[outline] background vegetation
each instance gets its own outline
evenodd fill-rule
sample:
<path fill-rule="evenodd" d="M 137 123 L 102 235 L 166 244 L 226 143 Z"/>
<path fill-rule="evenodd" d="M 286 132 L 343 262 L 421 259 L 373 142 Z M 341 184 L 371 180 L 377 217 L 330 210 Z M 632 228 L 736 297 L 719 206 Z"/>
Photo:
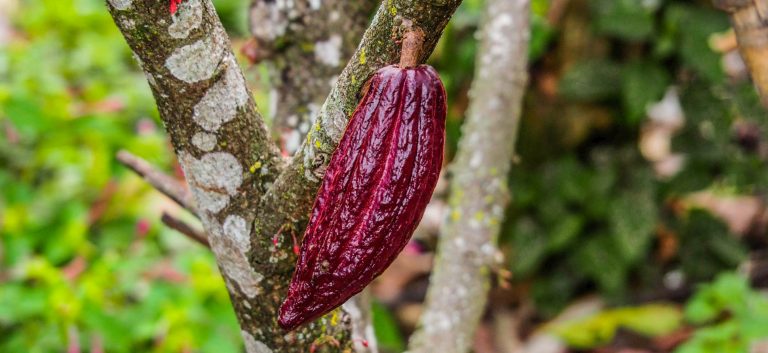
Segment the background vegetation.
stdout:
<path fill-rule="evenodd" d="M 766 116 L 735 52 L 726 15 L 712 8 L 708 1 L 660 0 L 533 0 L 531 83 L 526 98 L 518 151 L 509 185 L 514 195 L 502 237 L 505 260 L 492 293 L 492 309 L 530 307 L 525 332 L 543 328 L 576 350 L 626 348 L 616 340 L 627 329 L 644 337 L 683 337 L 668 347 L 654 346 L 656 351 L 701 352 L 743 352 L 768 335 L 768 301 L 758 291 L 768 283 L 765 195 L 768 190 Z M 0 352 L 240 352 L 240 335 L 222 282 L 209 251 L 164 227 L 157 218 L 162 210 L 186 217 L 175 205 L 156 193 L 115 161 L 116 150 L 125 148 L 181 177 L 160 122 L 148 87 L 101 0 L 0 0 L 0 348 Z M 476 41 L 473 36 L 480 19 L 482 0 L 465 0 L 432 58 L 446 85 L 449 94 L 448 157 L 455 151 L 473 70 Z M 398 300 L 382 300 L 375 308 L 377 331 L 383 348 L 398 351 L 412 324 L 404 308 L 423 299 L 425 276 L 418 276 L 398 290 Z M 238 0 L 214 1 L 231 33 L 245 37 L 245 2 Z M 552 318 L 592 294 L 614 307 L 564 323 Z M 258 66 L 247 69 L 260 109 L 269 117 L 266 71 Z M 421 254 L 433 251 L 434 237 L 419 238 Z"/>

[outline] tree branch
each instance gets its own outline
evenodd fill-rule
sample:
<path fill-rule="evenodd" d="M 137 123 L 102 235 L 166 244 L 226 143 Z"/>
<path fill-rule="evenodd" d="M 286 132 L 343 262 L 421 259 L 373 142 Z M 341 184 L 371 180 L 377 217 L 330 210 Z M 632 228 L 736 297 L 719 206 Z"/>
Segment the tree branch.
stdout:
<path fill-rule="evenodd" d="M 203 233 L 195 229 L 191 226 L 185 222 L 177 218 L 172 216 L 166 212 L 162 212 L 161 221 L 168 227 L 177 231 L 188 237 L 190 239 L 206 247 L 210 248 L 210 244 L 208 243 L 207 236 Z"/>
<path fill-rule="evenodd" d="M 738 40 L 740 52 L 748 67 L 764 106 L 768 108 L 768 0 L 714 0 L 715 6 L 729 13 Z"/>
<path fill-rule="evenodd" d="M 269 75 L 272 87 L 269 110 L 272 117 L 272 133 L 280 137 L 282 150 L 290 154 L 296 152 L 312 124 L 311 119 L 316 114 L 340 71 L 345 59 L 352 55 L 366 27 L 370 15 L 375 6 L 375 0 L 356 1 L 336 0 L 314 1 L 282 1 L 252 0 L 250 12 L 250 24 L 253 41 L 247 46 L 253 60 L 268 59 Z"/>
<path fill-rule="evenodd" d="M 277 342 L 264 342 L 258 339 L 262 326 L 269 326 L 272 316 L 260 317 L 250 309 L 266 301 L 264 297 L 272 294 L 260 285 L 265 276 L 251 267 L 246 256 L 249 250 L 254 214 L 252 200 L 258 200 L 273 181 L 273 173 L 281 167 L 282 159 L 258 113 L 230 47 L 229 40 L 210 0 L 188 0 L 182 3 L 177 13 L 171 17 L 165 0 L 108 0 L 109 10 L 144 71 L 197 205 L 200 216 L 235 309 L 249 353 L 270 351 L 268 344 L 282 352 L 293 352 L 298 350 L 281 350 Z"/>
<path fill-rule="evenodd" d="M 506 182 L 512 159 L 521 109 L 521 103 L 527 80 L 527 50 L 530 32 L 529 25 L 529 0 L 488 0 L 477 59 L 477 69 L 471 92 L 471 101 L 457 156 L 450 170 L 452 174 L 449 215 L 442 225 L 437 257 L 419 330 L 412 336 L 409 352 L 468 352 L 478 323 L 485 308 L 489 283 L 489 269 L 495 262 L 497 252 L 496 241 L 509 196 Z"/>
<path fill-rule="evenodd" d="M 194 215 L 199 217 L 192 195 L 187 190 L 179 181 L 154 168 L 149 162 L 125 150 L 120 150 L 117 154 L 116 158 L 120 163 L 129 168 L 141 177 L 154 188 L 190 212 Z"/>
<path fill-rule="evenodd" d="M 449 18 L 459 4 L 460 0 L 441 0 L 426 2 L 391 0 L 383 2 L 357 51 L 337 81 L 311 130 L 312 137 L 303 146 L 291 166 L 280 174 L 282 159 L 253 103 L 229 46 L 229 42 L 210 0 L 185 0 L 174 17 L 169 15 L 166 2 L 154 0 L 108 0 L 110 12 L 143 68 L 199 209 L 202 222 L 230 294 L 248 352 L 306 352 L 312 347 L 332 342 L 331 351 L 344 351 L 352 348 L 351 316 L 339 309 L 316 322 L 286 334 L 276 323 L 278 309 L 287 289 L 295 261 L 293 247 L 306 222 L 323 169 L 357 103 L 360 89 L 367 78 L 378 69 L 397 60 L 399 53 L 398 37 L 403 18 L 407 18 L 426 32 L 426 42 L 421 62 L 430 54 Z"/>

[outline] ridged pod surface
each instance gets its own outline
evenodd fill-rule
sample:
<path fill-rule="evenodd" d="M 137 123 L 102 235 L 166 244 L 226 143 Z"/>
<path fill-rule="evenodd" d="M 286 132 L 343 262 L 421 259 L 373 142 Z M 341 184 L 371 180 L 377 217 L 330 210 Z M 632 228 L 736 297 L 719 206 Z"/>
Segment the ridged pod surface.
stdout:
<path fill-rule="evenodd" d="M 446 109 L 445 91 L 437 72 L 426 64 L 407 69 L 392 64 L 377 71 L 371 79 L 370 88 L 356 109 L 339 144 L 332 157 L 315 201 L 287 297 L 281 306 L 278 321 L 282 328 L 289 330 L 315 319 L 339 306 L 364 288 L 391 264 L 407 243 L 420 220 L 437 182 L 443 159 Z"/>

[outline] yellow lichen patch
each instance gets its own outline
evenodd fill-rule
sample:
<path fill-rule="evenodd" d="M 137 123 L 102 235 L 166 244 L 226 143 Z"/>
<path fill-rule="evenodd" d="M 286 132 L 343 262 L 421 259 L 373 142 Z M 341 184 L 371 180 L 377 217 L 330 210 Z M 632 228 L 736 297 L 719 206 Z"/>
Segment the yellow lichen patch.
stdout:
<path fill-rule="evenodd" d="M 477 211 L 474 215 L 474 219 L 478 221 L 482 221 L 485 217 L 484 213 L 481 211 Z"/>
<path fill-rule="evenodd" d="M 320 140 L 315 140 L 315 147 L 317 148 L 321 148 L 322 146 L 322 144 Z"/>
<path fill-rule="evenodd" d="M 456 221 L 460 220 L 461 216 L 461 212 L 457 209 L 453 209 L 451 212 L 450 216 L 452 221 Z"/>
<path fill-rule="evenodd" d="M 252 165 L 251 165 L 249 169 L 250 173 L 254 173 L 262 167 L 262 165 L 261 161 L 257 161 Z"/>
<path fill-rule="evenodd" d="M 339 321 L 339 311 L 338 309 L 333 311 L 331 317 L 330 322 L 331 326 L 337 326 Z"/>
<path fill-rule="evenodd" d="M 364 48 L 362 48 L 361 53 L 359 58 L 359 62 L 362 66 L 363 65 L 367 62 L 366 55 L 366 49 Z"/>

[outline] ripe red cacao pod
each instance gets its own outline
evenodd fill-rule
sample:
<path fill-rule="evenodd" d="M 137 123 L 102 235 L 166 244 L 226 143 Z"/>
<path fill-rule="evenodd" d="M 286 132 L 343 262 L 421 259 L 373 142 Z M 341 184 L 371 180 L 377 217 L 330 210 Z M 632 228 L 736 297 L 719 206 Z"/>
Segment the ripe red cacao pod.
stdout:
<path fill-rule="evenodd" d="M 339 306 L 364 288 L 391 264 L 407 243 L 422 217 L 438 179 L 443 157 L 446 109 L 445 91 L 437 73 L 432 67 L 425 65 L 408 68 L 391 65 L 378 70 L 371 79 L 369 89 L 356 109 L 337 148 L 332 156 L 315 202 L 305 234 L 296 268 L 285 300 L 280 309 L 278 321 L 281 327 L 290 330 L 317 318 Z"/>

